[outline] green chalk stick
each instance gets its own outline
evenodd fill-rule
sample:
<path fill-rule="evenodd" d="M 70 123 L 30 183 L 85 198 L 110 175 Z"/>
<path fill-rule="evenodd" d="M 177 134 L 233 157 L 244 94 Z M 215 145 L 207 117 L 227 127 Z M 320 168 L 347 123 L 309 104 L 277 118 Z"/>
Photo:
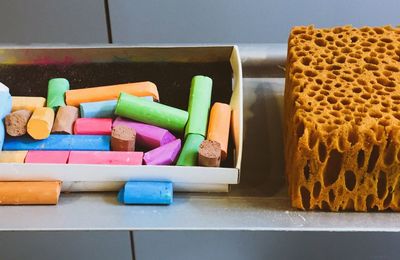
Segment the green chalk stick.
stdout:
<path fill-rule="evenodd" d="M 184 143 L 184 145 L 179 157 L 176 165 L 181 166 L 194 166 L 198 165 L 198 153 L 200 144 L 205 140 L 204 136 L 197 134 L 188 134 Z"/>
<path fill-rule="evenodd" d="M 138 121 L 157 126 L 178 132 L 183 132 L 183 131 L 188 119 L 188 112 L 183 110 L 178 109 L 155 102 L 150 102 L 141 98 L 124 93 L 121 93 L 119 97 L 115 111 L 115 114 L 121 116 Z"/>
<path fill-rule="evenodd" d="M 196 76 L 192 78 L 190 93 L 188 110 L 189 114 L 189 118 L 185 130 L 185 139 L 188 134 L 198 134 L 206 136 L 207 125 L 209 112 L 211 104 L 212 83 L 212 79 L 208 77 L 204 76 Z"/>
<path fill-rule="evenodd" d="M 55 109 L 61 106 L 65 106 L 65 93 L 70 87 L 69 82 L 67 79 L 63 78 L 54 78 L 49 80 L 48 85 L 47 103 L 47 107 L 51 107 L 51 108 Z"/>

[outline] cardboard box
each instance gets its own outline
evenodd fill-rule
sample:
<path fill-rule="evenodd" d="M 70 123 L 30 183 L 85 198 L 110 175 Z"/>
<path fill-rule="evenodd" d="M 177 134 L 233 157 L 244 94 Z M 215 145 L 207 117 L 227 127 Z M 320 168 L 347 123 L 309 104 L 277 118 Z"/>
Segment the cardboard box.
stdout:
<path fill-rule="evenodd" d="M 160 102 L 172 106 L 187 110 L 188 99 L 191 79 L 194 75 L 207 75 L 213 79 L 213 94 L 212 103 L 219 101 L 232 104 L 232 119 L 231 138 L 228 158 L 221 168 L 162 166 L 133 166 L 85 165 L 27 164 L 0 164 L 0 180 L 63 180 L 63 191 L 99 191 L 118 190 L 127 180 L 168 180 L 174 182 L 176 191 L 206 191 L 215 192 L 228 191 L 229 184 L 238 184 L 242 153 L 243 117 L 242 72 L 239 54 L 237 46 L 195 46 L 173 47 L 128 47 L 100 46 L 98 47 L 20 47 L 0 48 L 0 81 L 7 85 L 14 96 L 47 96 L 47 80 L 56 77 L 64 77 L 70 81 L 71 89 L 141 81 L 152 81 L 157 85 L 160 95 Z"/>

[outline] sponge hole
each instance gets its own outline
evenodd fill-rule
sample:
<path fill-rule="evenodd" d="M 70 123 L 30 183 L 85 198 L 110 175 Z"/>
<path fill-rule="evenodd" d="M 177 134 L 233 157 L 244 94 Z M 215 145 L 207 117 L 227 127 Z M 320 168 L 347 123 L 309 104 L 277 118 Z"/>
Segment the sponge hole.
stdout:
<path fill-rule="evenodd" d="M 353 171 L 346 171 L 345 174 L 345 185 L 347 190 L 352 191 L 353 191 L 356 185 L 356 177 Z"/>

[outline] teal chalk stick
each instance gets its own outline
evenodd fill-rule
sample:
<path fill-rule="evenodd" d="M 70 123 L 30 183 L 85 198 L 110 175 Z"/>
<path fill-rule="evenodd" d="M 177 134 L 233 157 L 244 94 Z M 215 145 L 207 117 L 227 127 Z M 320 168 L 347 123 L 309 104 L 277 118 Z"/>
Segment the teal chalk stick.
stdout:
<path fill-rule="evenodd" d="M 117 100 L 109 100 L 107 101 L 92 102 L 82 103 L 80 105 L 80 116 L 84 118 L 110 118 L 114 117 L 114 114 L 117 103 Z M 153 97 L 151 96 L 146 96 L 144 97 L 138 97 L 142 99 L 153 102 Z"/>
<path fill-rule="evenodd" d="M 55 109 L 61 106 L 65 106 L 65 92 L 70 89 L 70 85 L 68 80 L 64 78 L 54 78 L 49 80 L 48 84 L 47 103 L 47 107 L 49 107 Z"/>
<path fill-rule="evenodd" d="M 185 138 L 190 134 L 197 134 L 201 135 L 205 137 L 207 128 L 208 117 L 211 104 L 212 86 L 212 79 L 208 77 L 204 76 L 196 76 L 192 78 L 190 92 L 188 109 L 189 117 L 185 130 Z"/>

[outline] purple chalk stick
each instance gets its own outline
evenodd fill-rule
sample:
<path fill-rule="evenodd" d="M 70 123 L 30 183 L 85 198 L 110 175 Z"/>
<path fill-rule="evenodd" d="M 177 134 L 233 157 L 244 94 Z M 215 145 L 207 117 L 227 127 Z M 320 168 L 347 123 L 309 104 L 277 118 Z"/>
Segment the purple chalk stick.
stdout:
<path fill-rule="evenodd" d="M 155 126 L 137 122 L 119 117 L 117 117 L 113 123 L 113 127 L 120 125 L 123 125 L 132 128 L 136 131 L 136 142 L 137 144 L 150 149 L 153 149 L 169 143 L 177 139 L 168 130 Z"/>
<path fill-rule="evenodd" d="M 152 150 L 144 154 L 143 161 L 144 159 L 144 164 L 149 165 L 169 165 L 173 164 L 176 160 L 181 148 L 181 141 L 180 139 L 176 139 L 176 140 Z"/>

